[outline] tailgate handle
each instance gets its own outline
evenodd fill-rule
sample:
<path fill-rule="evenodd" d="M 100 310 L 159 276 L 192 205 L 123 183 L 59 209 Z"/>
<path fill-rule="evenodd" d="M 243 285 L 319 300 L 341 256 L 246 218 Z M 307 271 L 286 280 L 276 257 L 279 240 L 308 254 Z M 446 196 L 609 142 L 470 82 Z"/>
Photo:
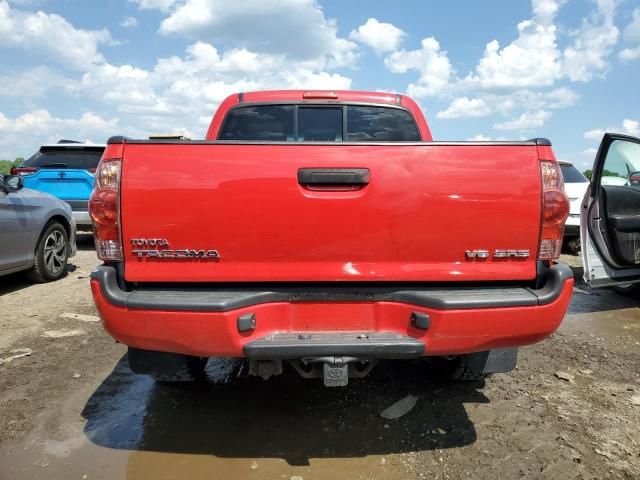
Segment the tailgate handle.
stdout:
<path fill-rule="evenodd" d="M 365 168 L 302 168 L 298 170 L 298 183 L 302 185 L 329 186 L 335 185 L 342 186 L 364 186 L 368 184 L 370 179 L 370 170 Z"/>

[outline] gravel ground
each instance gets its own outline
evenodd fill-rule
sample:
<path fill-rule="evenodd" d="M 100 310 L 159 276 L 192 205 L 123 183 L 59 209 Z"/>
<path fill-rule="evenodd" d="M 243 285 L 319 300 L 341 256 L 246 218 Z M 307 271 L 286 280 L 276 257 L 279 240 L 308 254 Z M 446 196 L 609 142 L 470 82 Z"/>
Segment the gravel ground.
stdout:
<path fill-rule="evenodd" d="M 640 478 L 640 303 L 605 290 L 593 290 L 578 281 L 569 313 L 559 331 L 546 341 L 520 350 L 518 369 L 508 374 L 496 375 L 480 383 L 447 385 L 435 378 L 427 361 L 381 363 L 367 379 L 353 380 L 347 389 L 324 389 L 318 382 L 300 379 L 290 371 L 267 382 L 246 376 L 244 365 L 234 360 L 209 361 L 207 382 L 176 387 L 158 385 L 127 370 L 125 348 L 109 339 L 96 319 L 88 285 L 88 274 L 97 262 L 89 238 L 83 238 L 71 273 L 59 283 L 30 286 L 18 276 L 0 278 L 0 359 L 31 350 L 31 354 L 0 364 L 0 479 L 42 478 L 169 479 L 282 478 L 286 479 L 355 478 L 415 479 L 426 478 L 561 478 L 565 479 Z M 414 408 L 398 420 L 384 420 L 379 413 L 408 394 L 418 397 Z M 565 256 L 565 260 L 581 275 L 578 257 Z"/>

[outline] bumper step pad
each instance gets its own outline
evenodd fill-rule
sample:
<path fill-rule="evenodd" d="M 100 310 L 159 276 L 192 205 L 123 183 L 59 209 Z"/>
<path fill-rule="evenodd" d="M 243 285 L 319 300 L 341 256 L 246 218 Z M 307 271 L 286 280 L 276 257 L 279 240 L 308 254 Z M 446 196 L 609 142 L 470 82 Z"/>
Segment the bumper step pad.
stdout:
<path fill-rule="evenodd" d="M 298 333 L 275 334 L 255 340 L 244 345 L 244 353 L 248 359 L 255 360 L 295 359 L 308 357 L 341 356 L 376 359 L 381 358 L 400 359 L 421 357 L 425 349 L 425 343 L 415 338 L 393 333 L 378 332 L 308 333 Z"/>

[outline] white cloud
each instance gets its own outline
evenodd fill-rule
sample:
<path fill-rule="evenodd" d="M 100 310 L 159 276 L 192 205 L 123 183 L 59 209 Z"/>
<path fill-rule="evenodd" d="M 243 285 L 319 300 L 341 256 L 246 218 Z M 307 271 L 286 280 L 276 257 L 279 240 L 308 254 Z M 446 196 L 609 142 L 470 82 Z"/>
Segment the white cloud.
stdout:
<path fill-rule="evenodd" d="M 613 21 L 616 5 L 615 0 L 597 0 L 597 8 L 587 18 L 583 19 L 581 27 L 572 33 L 574 40 L 571 46 L 567 47 L 563 53 L 563 58 L 565 74 L 573 81 L 590 81 L 594 73 L 603 72 L 608 66 L 607 58 L 611 53 L 618 39 L 619 31 Z"/>
<path fill-rule="evenodd" d="M 494 128 L 501 130 L 522 130 L 533 129 L 541 127 L 551 115 L 551 112 L 539 110 L 538 111 L 526 112 L 521 115 L 517 118 L 506 122 L 494 124 Z"/>
<path fill-rule="evenodd" d="M 178 0 L 128 0 L 131 2 L 137 4 L 140 9 L 158 9 L 163 11 L 167 11 L 176 4 Z"/>
<path fill-rule="evenodd" d="M 584 133 L 584 138 L 591 140 L 601 140 L 601 139 L 605 132 L 612 133 L 619 133 L 637 137 L 640 136 L 640 121 L 631 119 L 624 119 L 621 126 L 611 126 L 604 129 L 594 129 Z"/>
<path fill-rule="evenodd" d="M 308 68 L 306 63 L 289 61 L 284 55 L 260 54 L 244 49 L 235 49 L 220 51 L 212 45 L 204 42 L 197 42 L 187 47 L 184 56 L 175 56 L 158 59 L 154 67 L 148 70 L 128 65 L 116 66 L 106 63 L 84 74 L 80 83 L 84 95 L 96 98 L 112 106 L 142 132 L 188 132 L 191 137 L 202 138 L 203 132 L 201 117 L 210 119 L 218 105 L 229 94 L 242 91 L 288 88 L 309 89 L 350 89 L 351 79 L 339 74 Z"/>
<path fill-rule="evenodd" d="M 632 14 L 632 20 L 630 24 L 625 28 L 623 34 L 623 38 L 628 42 L 636 42 L 640 43 L 640 8 L 635 8 Z"/>
<path fill-rule="evenodd" d="M 254 10 L 245 4 L 238 6 L 207 0 L 186 0 L 178 2 L 141 0 L 136 2 L 140 8 L 153 8 L 167 11 L 165 27 L 172 21 L 177 33 L 189 34 L 189 29 L 179 30 L 178 25 L 180 17 L 199 5 L 210 12 L 215 18 L 211 19 L 222 37 L 228 34 L 247 37 L 247 44 L 255 44 L 256 48 L 241 46 L 220 50 L 208 42 L 197 41 L 186 48 L 184 55 L 159 58 L 152 68 L 141 68 L 134 65 L 115 65 L 107 62 L 98 49 L 100 44 L 113 42 L 108 32 L 79 30 L 60 16 L 12 10 L 6 0 L 0 0 L 0 44 L 26 51 L 38 50 L 65 66 L 81 71 L 79 78 L 64 75 L 44 66 L 17 72 L 5 72 L 0 79 L 8 80 L 0 86 L 0 96 L 19 97 L 28 110 L 27 117 L 19 116 L 11 122 L 40 120 L 43 135 L 54 127 L 70 126 L 70 122 L 53 116 L 38 108 L 33 100 L 42 97 L 55 88 L 56 92 L 99 103 L 101 109 L 112 112 L 121 123 L 109 123 L 106 128 L 119 127 L 120 131 L 137 132 L 138 137 L 154 132 L 187 132 L 190 136 L 203 137 L 205 123 L 199 119 L 210 119 L 221 100 L 233 92 L 279 88 L 351 89 L 351 78 L 330 71 L 331 67 L 351 63 L 355 57 L 355 43 L 337 36 L 335 22 L 325 18 L 321 8 L 312 0 L 278 0 L 278 6 L 291 6 L 297 15 L 284 14 L 268 2 L 256 3 Z M 5 133 L 15 139 L 20 137 L 24 146 L 41 141 L 36 126 L 33 134 L 16 127 Z M 249 38 L 238 25 L 248 28 L 251 23 L 271 23 L 262 29 L 274 37 Z M 309 55 L 295 56 L 288 53 L 289 46 L 299 47 L 304 42 L 313 44 Z M 36 21 L 43 26 L 39 29 L 28 28 Z M 133 25 L 135 21 L 125 18 L 123 25 Z M 310 40 L 304 30 L 311 30 Z M 91 121 L 92 117 L 84 117 L 82 121 Z M 48 35 L 55 26 L 57 33 Z M 292 42 L 296 37 L 305 41 Z M 282 43 L 286 35 L 288 44 Z"/>
<path fill-rule="evenodd" d="M 380 22 L 375 18 L 368 18 L 367 22 L 350 33 L 350 38 L 366 45 L 373 49 L 376 53 L 380 54 L 386 52 L 397 50 L 402 40 L 406 37 L 406 33 L 392 24 Z"/>
<path fill-rule="evenodd" d="M 102 62 L 104 58 L 98 50 L 99 44 L 105 44 L 114 43 L 107 29 L 97 30 L 89 30 L 77 29 L 64 18 L 55 14 L 48 14 L 41 11 L 35 12 L 28 12 L 12 9 L 6 1 L 0 0 L 0 46 L 18 47 L 28 52 L 34 51 L 69 68 L 80 69 L 90 68 L 94 64 Z"/>
<path fill-rule="evenodd" d="M 624 61 L 628 61 L 635 60 L 640 58 L 640 45 L 639 47 L 633 48 L 626 48 L 620 51 L 619 56 L 620 59 Z"/>
<path fill-rule="evenodd" d="M 4 131 L 0 139 L 0 158 L 15 158 L 15 152 L 23 148 L 25 134 L 32 138 L 37 138 L 39 143 L 52 143 L 62 138 L 74 139 L 96 143 L 104 143 L 108 137 L 118 128 L 118 119 L 106 119 L 96 113 L 88 112 L 83 113 L 79 118 L 61 118 L 53 116 L 45 109 L 34 109 L 15 118 L 8 118 L 4 113 L 0 112 L 0 130 Z"/>
<path fill-rule="evenodd" d="M 23 7 L 31 7 L 45 3 L 48 0 L 8 0 L 8 4 L 9 3 Z"/>
<path fill-rule="evenodd" d="M 533 111 L 542 109 L 547 110 L 553 110 L 568 107 L 576 103 L 579 97 L 572 89 L 562 87 L 549 91 L 520 90 L 506 94 L 497 94 L 481 92 L 478 97 L 470 98 L 465 96 L 454 99 L 446 110 L 437 113 L 437 118 L 457 118 L 482 117 L 497 113 L 508 115 L 515 110 Z"/>
<path fill-rule="evenodd" d="M 483 117 L 499 113 L 507 119 L 494 124 L 494 128 L 506 130 L 529 130 L 542 127 L 555 110 L 569 107 L 577 103 L 579 95 L 566 85 L 570 82 L 589 82 L 593 77 L 606 73 L 610 56 L 619 36 L 619 32 L 613 21 L 617 0 L 592 0 L 593 8 L 589 15 L 571 30 L 557 28 L 556 21 L 560 8 L 569 0 L 531 0 L 532 16 L 519 22 L 516 27 L 516 37 L 510 42 L 491 41 L 486 44 L 483 54 L 471 72 L 458 78 L 446 52 L 441 51 L 439 42 L 433 38 L 423 40 L 423 49 L 410 51 L 398 50 L 385 57 L 385 65 L 392 72 L 402 74 L 415 69 L 420 73 L 419 81 L 407 85 L 406 92 L 415 97 L 435 96 L 449 101 L 449 105 L 435 115 L 439 118 Z M 640 47 L 638 52 L 629 49 L 619 53 L 622 58 L 640 57 Z M 634 26 L 628 29 L 635 33 Z"/>
<path fill-rule="evenodd" d="M 502 49 L 498 40 L 493 40 L 486 45 L 485 51 L 474 72 L 463 80 L 461 85 L 471 89 L 476 82 L 480 88 L 491 89 L 542 88 L 553 85 L 563 77 L 575 82 L 586 82 L 591 80 L 594 74 L 604 72 L 608 66 L 607 60 L 619 36 L 619 32 L 613 21 L 616 5 L 615 0 L 596 0 L 596 7 L 582 22 L 581 26 L 570 32 L 572 42 L 562 50 L 558 44 L 558 31 L 554 21 L 562 2 L 558 0 L 532 0 L 532 18 L 520 22 L 517 26 L 518 37 Z"/>
<path fill-rule="evenodd" d="M 542 104 L 542 108 L 556 109 L 569 107 L 575 104 L 580 97 L 578 94 L 569 88 L 565 87 L 561 87 L 543 94 L 541 99 L 540 97 L 538 101 Z"/>
<path fill-rule="evenodd" d="M 467 139 L 467 141 L 479 141 L 483 142 L 494 141 L 506 141 L 507 139 L 508 138 L 502 136 L 493 138 L 495 137 L 488 136 L 481 134 L 477 134 Z"/>
<path fill-rule="evenodd" d="M 620 51 L 619 58 L 623 61 L 630 61 L 640 59 L 640 8 L 633 10 L 632 20 L 624 31 L 623 37 L 627 42 L 634 43 L 638 43 L 639 45 L 635 47 L 627 47 Z"/>
<path fill-rule="evenodd" d="M 483 135 L 484 134 L 477 134 L 467 139 L 467 141 L 491 141 L 492 139 L 491 137 Z"/>
<path fill-rule="evenodd" d="M 562 49 L 559 44 L 559 32 L 555 22 L 560 8 L 568 0 L 532 0 L 532 16 L 518 23 L 516 39 L 503 46 L 497 39 L 487 43 L 483 54 L 474 69 L 463 78 L 456 78 L 454 70 L 445 52 L 441 52 L 439 43 L 433 38 L 420 50 L 408 51 L 401 50 L 393 52 L 385 60 L 386 67 L 394 73 L 406 73 L 409 69 L 418 70 L 421 74 L 419 81 L 408 85 L 407 93 L 418 97 L 430 95 L 445 98 L 458 95 L 449 108 L 466 106 L 466 108 L 441 111 L 441 116 L 471 116 L 480 114 L 475 107 L 483 103 L 490 106 L 492 111 L 502 111 L 510 109 L 507 104 L 516 104 L 522 96 L 530 96 L 532 91 L 552 88 L 561 81 L 584 82 L 590 81 L 594 75 L 604 73 L 608 66 L 608 59 L 620 33 L 613 22 L 616 0 L 594 0 L 595 8 L 581 24 L 569 33 L 568 44 Z M 577 97 L 570 89 L 564 87 L 553 90 L 554 94 L 559 95 L 558 105 L 568 106 L 574 103 Z M 625 58 L 640 54 L 633 51 L 626 51 L 620 54 Z M 551 106 L 537 106 L 534 110 L 555 108 Z M 431 64 L 427 61 L 432 58 L 437 58 L 438 64 Z M 464 103 L 464 98 L 475 100 L 474 104 Z M 479 109 L 483 115 L 488 114 L 486 108 Z M 522 110 L 529 111 L 531 107 L 523 105 Z"/>
<path fill-rule="evenodd" d="M 474 73 L 468 76 L 465 81 L 469 83 L 476 83 L 483 89 L 500 88 L 513 88 L 551 86 L 561 74 L 560 53 L 556 43 L 556 28 L 554 20 L 559 7 L 558 2 L 550 0 L 533 0 L 533 18 L 520 22 L 517 26 L 518 37 L 502 49 L 498 40 L 493 40 L 486 45 L 484 55 L 480 60 Z"/>
<path fill-rule="evenodd" d="M 121 21 L 119 25 L 124 28 L 135 28 L 138 24 L 137 18 L 128 16 Z"/>
<path fill-rule="evenodd" d="M 401 50 L 392 53 L 384 59 L 385 66 L 394 73 L 405 73 L 411 70 L 417 70 L 420 74 L 418 82 L 410 84 L 407 89 L 409 95 L 420 98 L 426 96 L 442 95 L 448 86 L 450 78 L 454 72 L 446 51 L 440 51 L 440 44 L 436 39 L 430 37 L 422 40 L 420 49 L 411 51 Z"/>
<path fill-rule="evenodd" d="M 61 74 L 45 66 L 38 66 L 14 72 L 9 72 L 0 75 L 0 97 L 19 99 L 27 103 L 30 99 L 42 97 L 53 89 L 60 93 L 72 94 L 76 91 L 79 84 L 76 80 L 68 78 Z"/>
<path fill-rule="evenodd" d="M 204 41 L 234 45 L 235 47 L 272 54 L 281 54 L 295 60 L 305 60 L 314 62 L 315 67 L 329 66 L 334 67 L 354 65 L 357 55 L 357 46 L 354 42 L 338 37 L 335 20 L 326 18 L 320 6 L 313 0 L 246 0 L 242 2 L 230 2 L 222 0 L 186 0 L 173 5 L 168 16 L 161 22 L 160 33 L 164 35 L 180 35 Z"/>
<path fill-rule="evenodd" d="M 468 97 L 462 97 L 454 100 L 446 110 L 437 113 L 437 118 L 446 118 L 448 119 L 462 117 L 483 117 L 492 113 L 492 109 L 485 103 L 484 99 L 480 98 L 469 99 Z"/>
<path fill-rule="evenodd" d="M 600 140 L 604 134 L 606 130 L 598 129 L 594 129 L 584 133 L 584 138 L 592 140 Z"/>

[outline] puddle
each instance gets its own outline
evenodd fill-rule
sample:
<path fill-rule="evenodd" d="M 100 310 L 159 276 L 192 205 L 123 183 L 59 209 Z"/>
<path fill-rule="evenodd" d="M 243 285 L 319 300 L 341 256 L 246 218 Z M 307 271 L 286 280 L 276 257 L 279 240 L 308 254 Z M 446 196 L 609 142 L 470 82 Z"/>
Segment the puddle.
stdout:
<path fill-rule="evenodd" d="M 336 478 L 330 471 L 342 478 L 406 478 L 406 470 L 397 459 L 402 453 L 454 448 L 471 444 L 476 440 L 476 432 L 464 406 L 468 403 L 487 403 L 488 399 L 473 384 L 451 387 L 442 386 L 429 376 L 426 362 L 382 362 L 367 379 L 353 381 L 349 389 L 326 389 L 320 381 L 300 379 L 292 370 L 265 382 L 258 378 L 247 377 L 240 361 L 220 360 L 209 362 L 207 380 L 201 384 L 159 385 L 144 376 L 132 375 L 123 358 L 87 401 L 82 413 L 85 422 L 80 446 L 72 438 L 62 443 L 33 445 L 30 449 L 0 450 L 0 478 L 65 478 L 154 479 L 185 478 L 193 479 L 268 478 Z M 390 392 L 399 399 L 411 393 L 421 399 L 412 410 L 398 420 L 385 420 L 379 415 L 390 403 Z"/>
<path fill-rule="evenodd" d="M 605 338 L 609 341 L 625 337 L 624 338 L 632 341 L 627 343 L 626 348 L 640 352 L 640 300 L 626 297 L 607 289 L 593 289 L 584 287 L 574 292 L 568 313 L 564 320 L 561 329 L 569 331 L 573 331 L 577 329 L 600 338 Z"/>

